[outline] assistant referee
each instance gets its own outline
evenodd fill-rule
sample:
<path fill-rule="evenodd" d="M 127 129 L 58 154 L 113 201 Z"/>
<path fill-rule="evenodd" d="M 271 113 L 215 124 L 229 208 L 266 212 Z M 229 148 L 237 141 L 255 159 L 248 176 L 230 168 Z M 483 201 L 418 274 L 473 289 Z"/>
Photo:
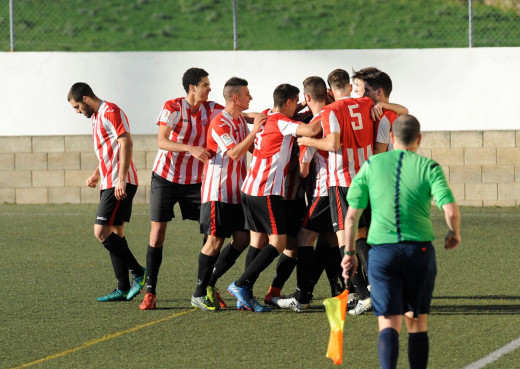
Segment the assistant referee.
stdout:
<path fill-rule="evenodd" d="M 410 115 L 401 115 L 394 123 L 390 136 L 395 150 L 376 155 L 367 160 L 355 177 L 348 192 L 347 199 L 350 206 L 345 219 L 345 238 L 347 242 L 342 263 L 344 278 L 351 270 L 354 274 L 358 263 L 355 253 L 355 239 L 358 221 L 369 200 L 372 208 L 372 220 L 367 243 L 373 245 L 369 253 L 368 270 L 374 313 L 378 318 L 378 352 L 380 364 L 383 369 L 396 368 L 399 350 L 399 334 L 404 314 L 408 335 L 408 355 L 411 369 L 426 368 L 428 363 L 429 341 L 427 331 L 427 315 L 430 310 L 436 272 L 435 252 L 432 243 L 434 235 L 430 214 L 432 196 L 438 207 L 443 210 L 449 230 L 445 238 L 445 249 L 455 249 L 460 243 L 460 214 L 454 198 L 439 164 L 416 153 L 421 140 L 420 125 L 417 119 Z"/>

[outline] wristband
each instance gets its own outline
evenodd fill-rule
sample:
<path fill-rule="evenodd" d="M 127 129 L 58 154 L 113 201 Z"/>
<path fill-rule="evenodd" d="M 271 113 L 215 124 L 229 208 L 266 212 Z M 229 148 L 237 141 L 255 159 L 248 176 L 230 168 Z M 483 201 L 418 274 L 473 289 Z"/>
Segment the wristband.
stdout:
<path fill-rule="evenodd" d="M 356 251 L 352 250 L 354 251 L 345 251 L 344 254 L 350 256 L 351 256 L 355 255 Z"/>

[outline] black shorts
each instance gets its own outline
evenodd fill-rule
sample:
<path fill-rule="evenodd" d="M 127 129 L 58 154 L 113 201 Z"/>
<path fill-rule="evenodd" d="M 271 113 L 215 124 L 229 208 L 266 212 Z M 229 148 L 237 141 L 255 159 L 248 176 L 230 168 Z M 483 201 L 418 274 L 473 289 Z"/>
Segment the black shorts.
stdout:
<path fill-rule="evenodd" d="M 201 193 L 201 183 L 193 184 L 179 184 L 171 182 L 152 172 L 150 195 L 150 220 L 157 222 L 169 222 L 175 217 L 174 210 L 174 205 L 179 202 L 183 220 L 187 219 L 192 220 L 199 221 L 200 215 Z"/>
<path fill-rule="evenodd" d="M 369 252 L 368 276 L 371 286 L 371 293 L 374 315 L 379 316 L 401 315 L 409 311 L 413 311 L 416 318 L 418 314 L 429 314 L 436 275 L 436 264 L 435 251 L 431 242 L 404 242 L 396 244 L 373 245 Z"/>
<path fill-rule="evenodd" d="M 309 230 L 319 233 L 326 232 L 333 232 L 333 228 L 332 224 L 330 207 L 329 196 L 325 196 L 323 197 L 314 197 L 308 207 L 302 223 L 302 227 Z"/>
<path fill-rule="evenodd" d="M 331 217 L 334 232 L 344 229 L 344 222 L 348 208 L 347 196 L 348 188 L 344 187 L 332 186 L 334 187 L 329 187 L 329 201 L 330 205 Z M 358 227 L 361 228 L 366 226 L 366 222 L 364 216 L 362 215 L 359 221 Z"/>
<path fill-rule="evenodd" d="M 241 204 L 232 204 L 215 201 L 202 203 L 200 214 L 200 229 L 201 233 L 218 237 L 227 238 L 231 236 L 236 231 L 247 232 L 245 228 L 245 218 Z"/>
<path fill-rule="evenodd" d="M 294 200 L 285 200 L 285 208 L 287 219 L 286 218 L 287 228 L 287 235 L 292 237 L 296 237 L 301 227 L 303 217 L 305 213 L 306 204 L 305 203 L 305 198 Z"/>
<path fill-rule="evenodd" d="M 123 225 L 124 222 L 129 222 L 131 217 L 133 199 L 137 190 L 138 186 L 131 184 L 126 184 L 126 198 L 122 200 L 117 200 L 114 194 L 116 188 L 105 189 L 100 192 L 100 202 L 97 210 L 95 224 L 110 226 L 118 226 Z"/>
<path fill-rule="evenodd" d="M 246 228 L 256 232 L 277 235 L 287 234 L 286 214 L 285 201 L 282 196 L 251 196 L 241 193 L 242 205 L 246 222 Z"/>

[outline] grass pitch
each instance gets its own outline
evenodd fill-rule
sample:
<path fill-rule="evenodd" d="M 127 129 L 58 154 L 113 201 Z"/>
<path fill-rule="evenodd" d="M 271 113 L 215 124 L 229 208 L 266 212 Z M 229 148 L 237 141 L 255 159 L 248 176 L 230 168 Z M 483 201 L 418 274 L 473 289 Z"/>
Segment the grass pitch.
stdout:
<path fill-rule="evenodd" d="M 96 205 L 0 205 L 0 275 L 3 280 L 0 322 L 0 367 L 69 368 L 285 368 L 333 368 L 332 362 L 325 357 L 329 328 L 321 302 L 329 293 L 328 283 L 322 279 L 317 287 L 313 309 L 303 314 L 279 310 L 264 314 L 228 310 L 208 313 L 192 309 L 188 301 L 195 285 L 197 259 L 201 244 L 197 223 L 177 220 L 170 222 L 158 286 L 158 310 L 142 312 L 138 308 L 142 295 L 130 302 L 96 303 L 96 297 L 112 290 L 115 285 L 107 253 L 91 234 Z M 463 242 L 459 249 L 447 252 L 440 246 L 445 230 L 441 213 L 435 208 L 432 213 L 437 234 L 438 274 L 430 325 L 430 368 L 462 368 L 520 337 L 520 263 L 517 250 L 518 208 L 463 208 Z M 346 317 L 343 368 L 378 368 L 376 320 L 370 313 L 362 316 Z M 136 205 L 126 236 L 136 257 L 144 265 L 149 229 L 148 205 Z M 224 298 L 232 305 L 233 299 L 223 290 L 243 271 L 244 255 L 219 283 Z M 515 368 L 520 360 L 520 349 L 502 357 L 487 368 Z M 261 275 L 256 285 L 256 294 L 263 297 L 273 276 L 274 265 Z M 402 333 L 399 368 L 407 368 L 406 335 Z M 291 293 L 296 282 L 293 276 L 286 285 L 285 292 Z"/>

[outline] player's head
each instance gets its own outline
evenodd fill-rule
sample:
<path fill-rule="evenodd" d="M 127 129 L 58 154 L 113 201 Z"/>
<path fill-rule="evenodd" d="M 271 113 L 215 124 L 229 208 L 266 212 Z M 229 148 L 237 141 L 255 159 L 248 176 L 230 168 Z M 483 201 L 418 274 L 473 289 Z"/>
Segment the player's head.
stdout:
<path fill-rule="evenodd" d="M 96 96 L 91 88 L 87 83 L 82 82 L 78 82 L 73 84 L 68 93 L 67 99 L 76 112 L 80 113 L 89 118 L 94 114 L 95 110 L 91 103 L 95 100 L 99 100 Z"/>
<path fill-rule="evenodd" d="M 373 74 L 379 71 L 377 68 L 373 67 L 366 67 L 356 71 L 353 70 L 353 74 L 352 78 L 353 82 L 353 93 L 357 95 L 357 97 L 362 97 L 364 96 L 365 84 L 364 82 L 366 77 L 371 74 Z"/>
<path fill-rule="evenodd" d="M 296 87 L 289 84 L 282 84 L 277 86 L 273 93 L 274 107 L 275 110 L 284 111 L 284 114 L 292 118 L 296 110 L 298 103 L 299 94 L 300 90 Z"/>
<path fill-rule="evenodd" d="M 189 68 L 184 74 L 182 78 L 182 83 L 185 90 L 188 95 L 193 94 L 196 100 L 203 101 L 207 101 L 209 94 L 211 90 L 208 75 L 206 71 L 200 68 Z"/>
<path fill-rule="evenodd" d="M 347 96 L 351 93 L 350 77 L 348 72 L 342 69 L 335 69 L 328 75 L 327 80 L 329 86 L 333 93 L 336 100 L 340 97 Z"/>
<path fill-rule="evenodd" d="M 227 105 L 228 104 L 234 103 L 241 111 L 249 109 L 249 103 L 252 99 L 248 87 L 248 82 L 244 79 L 236 77 L 231 77 L 225 84 L 223 94 Z"/>
<path fill-rule="evenodd" d="M 365 91 L 364 96 L 368 96 L 375 102 L 387 101 L 389 97 L 392 90 L 392 81 L 390 77 L 387 73 L 380 71 L 368 75 L 364 78 L 365 86 Z"/>
<path fill-rule="evenodd" d="M 412 146 L 416 144 L 418 145 L 420 141 L 420 124 L 418 120 L 413 116 L 408 114 L 404 114 L 399 116 L 394 122 L 392 126 L 392 130 L 391 134 L 393 135 L 395 142 L 396 142 L 404 146 Z"/>
<path fill-rule="evenodd" d="M 327 87 L 324 80 L 320 77 L 316 76 L 312 76 L 306 78 L 303 82 L 303 87 L 305 98 L 308 104 L 308 95 L 313 100 L 317 102 L 326 102 L 327 96 Z"/>

